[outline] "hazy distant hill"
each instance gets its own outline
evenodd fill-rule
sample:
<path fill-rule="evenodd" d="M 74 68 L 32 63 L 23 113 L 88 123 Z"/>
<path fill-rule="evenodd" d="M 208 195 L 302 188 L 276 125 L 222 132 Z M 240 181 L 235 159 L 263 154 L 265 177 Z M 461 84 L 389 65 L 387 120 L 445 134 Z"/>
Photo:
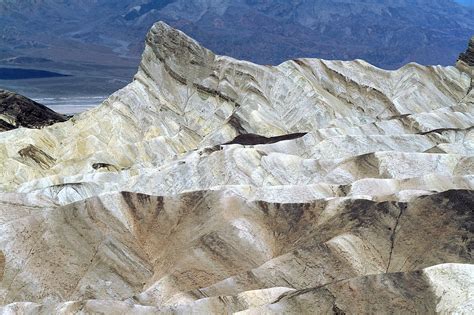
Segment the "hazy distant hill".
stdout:
<path fill-rule="evenodd" d="M 70 85 L 61 91 L 78 88 L 81 92 L 108 93 L 125 84 L 134 72 L 142 49 L 143 38 L 150 25 L 158 20 L 163 20 L 181 29 L 218 53 L 265 64 L 276 64 L 287 59 L 299 57 L 316 57 L 328 59 L 363 59 L 383 68 L 395 68 L 411 61 L 427 64 L 454 64 L 459 52 L 464 50 L 467 41 L 474 32 L 474 9 L 459 5 L 451 0 L 272 0 L 131 0 L 127 1 L 105 0 L 26 0 L 20 1 L 0 0 L 0 64 L 15 67 L 35 68 L 59 71 L 74 76 L 60 81 Z M 78 84 L 78 80 L 86 85 Z"/>

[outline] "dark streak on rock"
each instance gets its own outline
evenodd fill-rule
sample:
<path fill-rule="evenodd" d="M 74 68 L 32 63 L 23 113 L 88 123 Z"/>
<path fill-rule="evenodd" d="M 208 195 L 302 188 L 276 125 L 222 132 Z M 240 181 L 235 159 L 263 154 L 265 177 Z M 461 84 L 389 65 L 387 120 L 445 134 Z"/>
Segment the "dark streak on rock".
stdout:
<path fill-rule="evenodd" d="M 121 170 L 117 167 L 111 164 L 105 163 L 93 163 L 92 166 L 93 169 L 98 170 L 104 168 L 110 171 L 117 171 Z"/>
<path fill-rule="evenodd" d="M 43 151 L 32 145 L 31 144 L 26 147 L 18 151 L 18 153 L 22 158 L 27 159 L 29 158 L 39 165 L 42 169 L 49 169 L 55 163 L 56 159 L 55 159 Z"/>
<path fill-rule="evenodd" d="M 237 101 L 217 90 L 209 88 L 199 84 L 195 83 L 193 83 L 193 85 L 198 91 L 203 92 L 212 96 L 215 96 L 220 98 L 227 102 L 234 103 L 236 107 L 240 107 L 240 105 Z"/>
<path fill-rule="evenodd" d="M 342 279 L 324 284 L 319 286 L 307 288 L 295 291 L 292 291 L 286 292 L 281 295 L 273 302 L 270 304 L 275 304 L 279 302 L 284 299 L 288 299 L 296 297 L 304 294 L 322 289 L 333 284 L 339 283 L 340 282 L 348 280 L 346 279 Z"/>
<path fill-rule="evenodd" d="M 372 86 L 369 86 L 358 82 L 348 77 L 334 69 L 330 68 L 326 63 L 322 62 L 322 66 L 325 71 L 332 74 L 340 80 L 348 83 L 346 84 L 351 84 L 355 86 L 360 90 L 365 90 L 369 95 L 369 99 L 379 99 L 387 106 L 385 110 L 377 115 L 377 118 L 383 113 L 387 110 L 389 110 L 391 114 L 389 117 L 397 116 L 401 115 L 401 114 L 394 104 L 383 92 Z M 342 94 L 338 94 L 330 91 L 329 92 L 339 99 L 343 99 L 350 104 L 354 105 L 350 99 L 346 97 Z"/>
<path fill-rule="evenodd" d="M 121 192 L 123 199 L 129 208 L 130 212 L 134 217 L 137 220 L 143 220 L 144 217 L 136 206 L 133 200 L 133 198 L 136 194 L 135 193 L 127 192 Z"/>
<path fill-rule="evenodd" d="M 271 137 L 267 137 L 255 134 L 249 134 L 243 134 L 239 135 L 231 141 L 223 144 L 224 145 L 238 144 L 245 145 L 250 145 L 269 144 L 276 143 L 282 141 L 295 139 L 300 138 L 306 135 L 308 133 L 296 133 L 279 136 Z"/>
<path fill-rule="evenodd" d="M 0 251 L 0 281 L 2 281 L 4 273 L 5 267 L 5 257 L 2 251 Z"/>
<path fill-rule="evenodd" d="M 333 304 L 333 308 L 332 308 L 334 315 L 345 315 L 346 313 L 339 308 L 336 304 Z"/>
<path fill-rule="evenodd" d="M 228 122 L 239 134 L 247 134 L 247 132 L 243 126 L 241 124 L 239 120 L 234 113 L 229 117 Z M 225 144 L 229 144 L 231 143 L 227 143 Z"/>
<path fill-rule="evenodd" d="M 474 129 L 474 126 L 472 126 L 470 127 L 465 129 L 453 128 L 441 128 L 428 131 L 424 132 L 420 132 L 416 134 L 424 135 L 427 135 L 433 133 L 440 133 L 448 131 L 463 131 L 468 132 Z"/>
<path fill-rule="evenodd" d="M 396 234 L 397 232 L 397 227 L 398 229 L 400 219 L 403 214 L 404 210 L 405 210 L 407 205 L 406 204 L 402 204 L 400 203 L 399 209 L 399 213 L 396 219 L 396 220 L 393 230 L 392 228 L 392 233 L 390 237 L 391 246 L 390 249 L 388 262 L 386 270 L 386 274 L 387 272 L 388 274 L 391 263 L 394 247 Z"/>

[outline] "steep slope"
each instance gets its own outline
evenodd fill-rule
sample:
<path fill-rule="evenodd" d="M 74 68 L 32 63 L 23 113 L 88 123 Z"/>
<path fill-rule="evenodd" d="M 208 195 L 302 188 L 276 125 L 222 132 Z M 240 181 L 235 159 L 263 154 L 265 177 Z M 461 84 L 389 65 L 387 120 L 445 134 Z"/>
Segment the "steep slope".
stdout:
<path fill-rule="evenodd" d="M 133 83 L 114 94 L 98 108 L 77 117 L 62 125 L 49 128 L 43 132 L 20 130 L 0 139 L 0 148 L 4 158 L 0 164 L 4 176 L 0 184 L 9 189 L 20 183 L 51 175 L 70 175 L 95 172 L 93 166 L 104 164 L 118 170 L 133 169 L 158 166 L 199 148 L 211 147 L 229 142 L 241 134 L 251 133 L 266 136 L 277 136 L 289 133 L 312 132 L 305 138 L 313 138 L 314 145 L 336 134 L 341 141 L 350 140 L 347 136 L 376 135 L 388 140 L 398 134 L 418 134 L 413 138 L 423 142 L 422 147 L 407 150 L 416 153 L 441 145 L 454 154 L 455 147 L 448 145 L 452 141 L 464 141 L 465 136 L 469 137 L 472 116 L 470 86 L 470 77 L 454 68 L 426 67 L 410 64 L 396 71 L 382 71 L 362 61 L 347 62 L 304 59 L 286 62 L 276 67 L 259 66 L 214 54 L 180 32 L 162 23 L 154 26 L 148 35 L 142 63 Z M 54 162 L 40 168 L 28 157 L 18 158 L 18 152 L 30 145 L 53 158 Z M 373 152 L 369 146 L 348 153 L 347 157 Z M 456 136 L 436 137 L 436 130 L 446 130 Z M 308 151 L 303 158 L 321 158 Z M 344 146 L 343 142 L 328 148 L 334 150 Z M 372 131 L 357 131 L 358 125 Z M 205 158 L 197 154 L 190 154 L 200 159 Z"/>
<path fill-rule="evenodd" d="M 474 36 L 473 36 L 470 41 L 467 49 L 466 52 L 462 53 L 459 57 L 458 60 L 467 64 L 468 66 L 473 67 L 474 67 Z"/>
<path fill-rule="evenodd" d="M 450 67 L 426 67 L 411 63 L 395 71 L 381 70 L 361 60 L 349 62 L 308 59 L 291 60 L 274 67 L 258 65 L 213 53 L 185 34 L 161 22 L 150 29 L 139 70 L 131 84 L 109 97 L 100 107 L 41 130 L 20 129 L 0 134 L 0 254 L 0 312 L 43 314 L 93 312 L 139 314 L 237 313 L 310 313 L 314 311 L 343 313 L 472 311 L 474 174 L 474 94 L 469 73 Z"/>
<path fill-rule="evenodd" d="M 339 309 L 347 311 L 353 309 L 350 304 L 387 310 L 402 310 L 407 308 L 427 313 L 446 303 L 437 299 L 432 292 L 434 284 L 417 271 L 443 262 L 471 263 L 473 231 L 464 224 L 472 221 L 473 193 L 468 191 L 451 191 L 415 199 L 409 203 L 389 202 L 378 203 L 366 200 L 315 201 L 302 204 L 287 204 L 251 202 L 223 190 L 214 192 L 198 192 L 166 197 L 157 197 L 128 193 L 110 194 L 61 207 L 38 202 L 12 206 L 9 200 L 2 200 L 2 225 L 2 242 L 7 261 L 2 281 L 1 302 L 5 304 L 21 301 L 32 301 L 36 313 L 51 313 L 51 308 L 64 314 L 76 312 L 86 305 L 82 303 L 59 304 L 69 300 L 102 299 L 85 309 L 93 311 L 100 309 L 111 315 L 119 310 L 140 314 L 143 306 L 156 306 L 152 310 L 167 313 L 214 313 L 235 312 L 277 301 L 277 307 L 291 297 L 323 288 L 327 285 L 351 281 L 360 282 L 359 277 L 388 279 L 371 281 L 370 287 L 360 284 L 353 287 L 354 294 L 366 295 L 365 300 L 349 297 L 341 292 L 348 305 L 338 303 Z M 473 282 L 467 282 L 451 268 L 442 265 L 432 268 L 444 270 L 433 281 L 443 281 L 440 277 L 456 282 L 465 295 L 459 295 L 456 301 L 448 300 L 450 311 L 472 299 Z M 296 306 L 291 304 L 283 308 L 294 313 L 314 311 L 313 306 L 303 304 Z M 389 296 L 375 306 L 369 305 L 374 291 Z M 388 298 L 391 294 L 403 296 L 406 302 L 394 304 Z M 16 304 L 2 309 L 27 309 L 28 304 Z M 460 267 L 472 279 L 472 264 Z M 246 304 L 231 296 L 245 296 L 249 297 Z M 445 290 L 454 295 L 454 288 L 445 286 Z M 307 303 L 317 304 L 318 298 L 311 298 Z M 125 306 L 119 301 L 127 299 Z M 288 296 L 284 292 L 296 292 Z"/>
<path fill-rule="evenodd" d="M 67 116 L 56 113 L 45 106 L 25 97 L 9 91 L 4 90 L 0 90 L 0 131 L 5 131 L 14 129 L 19 127 L 34 128 L 39 128 L 51 125 L 57 122 L 63 122 L 67 120 Z"/>

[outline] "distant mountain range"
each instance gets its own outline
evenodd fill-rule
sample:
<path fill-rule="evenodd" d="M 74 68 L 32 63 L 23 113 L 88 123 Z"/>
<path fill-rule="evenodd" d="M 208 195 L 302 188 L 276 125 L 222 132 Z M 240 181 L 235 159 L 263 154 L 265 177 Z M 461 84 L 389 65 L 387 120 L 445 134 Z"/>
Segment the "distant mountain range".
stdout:
<path fill-rule="evenodd" d="M 436 64 L 449 65 L 454 63 L 460 51 L 465 50 L 467 41 L 474 32 L 474 8 L 449 0 L 210 0 L 133 0 L 127 1 L 105 0 L 0 0 L 0 66 L 45 70 L 72 75 L 72 77 L 48 79 L 48 84 L 36 81 L 27 86 L 12 81 L 0 82 L 0 86 L 19 89 L 26 94 L 41 94 L 46 89 L 65 94 L 107 94 L 125 84 L 135 71 L 143 46 L 143 39 L 150 26 L 158 20 L 163 20 L 189 34 L 217 53 L 265 64 L 277 64 L 285 60 L 300 57 L 314 57 L 326 59 L 363 59 L 379 67 L 393 69 L 412 61 L 424 64 Z"/>

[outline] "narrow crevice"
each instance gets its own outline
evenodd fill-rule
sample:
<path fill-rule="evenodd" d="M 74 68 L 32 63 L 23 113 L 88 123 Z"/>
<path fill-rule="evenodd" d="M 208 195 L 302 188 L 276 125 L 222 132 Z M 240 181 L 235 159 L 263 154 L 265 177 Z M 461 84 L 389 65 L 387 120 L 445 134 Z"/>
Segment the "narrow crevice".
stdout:
<path fill-rule="evenodd" d="M 428 131 L 415 133 L 418 135 L 428 135 L 434 133 L 440 133 L 450 131 L 463 131 L 468 132 L 474 129 L 474 126 L 470 126 L 472 127 L 464 128 L 441 128 L 435 129 Z"/>
<path fill-rule="evenodd" d="M 401 216 L 403 215 L 404 205 L 400 205 L 400 212 L 397 217 L 396 220 L 395 225 L 392 231 L 392 233 L 390 237 L 391 245 L 388 262 L 386 270 L 386 274 L 387 272 L 388 274 L 391 263 L 394 247 L 394 246 L 396 235 L 397 230 Z"/>
<path fill-rule="evenodd" d="M 2 251 L 0 251 L 0 281 L 2 281 L 4 273 L 5 265 L 5 257 Z"/>
<path fill-rule="evenodd" d="M 304 294 L 314 291 L 318 290 L 327 286 L 341 282 L 348 280 L 349 279 L 341 279 L 335 281 L 324 284 L 319 286 L 313 287 L 308 288 L 295 291 L 289 291 L 282 294 L 274 301 L 270 304 L 274 304 L 278 303 L 285 298 L 291 298 Z"/>
<path fill-rule="evenodd" d="M 458 103 L 459 104 L 463 103 L 469 95 L 473 89 L 474 87 L 474 70 L 472 70 L 470 81 L 470 85 L 465 95 Z"/>
<path fill-rule="evenodd" d="M 474 70 L 471 76 L 471 81 L 470 86 L 467 92 L 465 97 L 467 97 L 473 89 L 474 87 Z"/>

